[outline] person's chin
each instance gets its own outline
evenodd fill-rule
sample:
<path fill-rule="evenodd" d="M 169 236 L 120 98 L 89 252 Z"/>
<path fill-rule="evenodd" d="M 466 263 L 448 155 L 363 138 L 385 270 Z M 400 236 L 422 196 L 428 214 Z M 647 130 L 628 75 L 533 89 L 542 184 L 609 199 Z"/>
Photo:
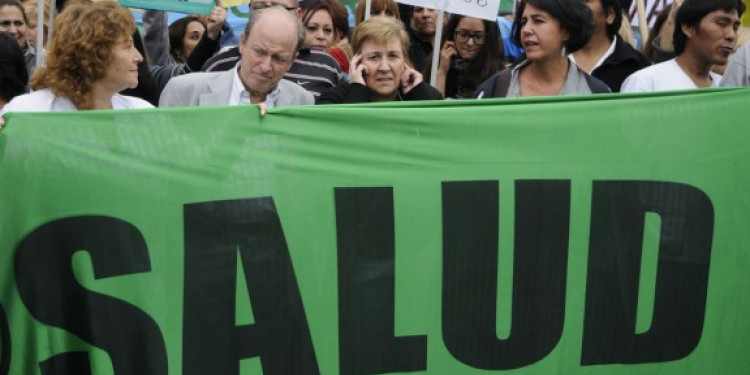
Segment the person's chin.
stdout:
<path fill-rule="evenodd" d="M 273 90 L 274 87 L 276 86 L 277 82 L 272 80 L 263 80 L 261 81 L 257 81 L 253 83 L 253 87 L 255 88 L 253 91 L 264 93 L 268 93 Z"/>
<path fill-rule="evenodd" d="M 393 95 L 397 90 L 397 87 L 396 87 L 392 85 L 377 85 L 374 89 L 374 90 L 378 95 L 385 96 Z"/>

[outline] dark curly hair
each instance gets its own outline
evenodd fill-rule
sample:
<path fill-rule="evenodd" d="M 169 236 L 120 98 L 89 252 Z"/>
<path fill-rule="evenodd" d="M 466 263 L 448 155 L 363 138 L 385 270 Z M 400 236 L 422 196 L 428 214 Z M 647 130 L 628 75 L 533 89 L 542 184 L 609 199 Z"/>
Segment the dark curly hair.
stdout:
<path fill-rule="evenodd" d="M 92 105 L 89 96 L 93 83 L 104 77 L 115 46 L 132 35 L 136 29 L 135 21 L 129 11 L 113 2 L 104 1 L 88 5 L 79 4 L 67 6 L 55 21 L 54 33 L 47 47 L 46 66 L 37 69 L 31 80 L 31 87 L 35 90 L 48 88 L 56 94 L 67 97 L 78 109 L 90 109 Z"/>

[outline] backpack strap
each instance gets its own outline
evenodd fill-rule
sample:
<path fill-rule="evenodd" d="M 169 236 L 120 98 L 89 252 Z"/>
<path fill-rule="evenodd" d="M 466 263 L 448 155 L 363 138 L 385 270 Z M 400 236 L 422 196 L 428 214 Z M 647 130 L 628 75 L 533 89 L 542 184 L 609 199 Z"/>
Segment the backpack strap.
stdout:
<path fill-rule="evenodd" d="M 581 70 L 585 78 L 590 89 L 593 94 L 610 93 L 612 92 L 610 88 L 604 83 L 601 80 L 597 79 Z"/>
<path fill-rule="evenodd" d="M 511 78 L 511 70 L 507 68 L 500 72 L 500 73 L 497 77 L 492 97 L 497 98 L 502 97 L 506 97 L 509 89 Z"/>

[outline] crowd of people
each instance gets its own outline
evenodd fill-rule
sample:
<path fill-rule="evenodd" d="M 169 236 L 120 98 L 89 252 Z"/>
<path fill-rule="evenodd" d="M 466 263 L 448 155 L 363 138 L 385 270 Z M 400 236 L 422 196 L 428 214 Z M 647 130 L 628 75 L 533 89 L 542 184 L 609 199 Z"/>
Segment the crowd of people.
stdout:
<path fill-rule="evenodd" d="M 496 22 L 455 14 L 439 17 L 435 9 L 398 4 L 393 0 L 371 0 L 370 14 L 365 16 L 365 0 L 360 0 L 355 15 L 355 26 L 350 28 L 347 11 L 337 0 L 252 0 L 247 25 L 239 38 L 226 26 L 227 10 L 218 2 L 209 15 L 189 15 L 168 25 L 165 11 L 144 11 L 142 36 L 129 10 L 113 2 L 84 0 L 57 0 L 50 5 L 59 11 L 48 40 L 35 38 L 36 0 L 0 0 L 0 113 L 27 111 L 60 111 L 258 104 L 263 115 L 267 109 L 280 106 L 413 100 L 480 99 L 499 97 L 545 96 L 690 89 L 750 85 L 750 47 L 742 44 L 740 20 L 745 8 L 741 0 L 676 0 L 662 12 L 642 51 L 634 46 L 628 17 L 620 0 L 520 0 L 513 14 L 504 14 Z M 442 36 L 436 37 L 438 19 L 445 19 Z M 435 70 L 431 62 L 434 49 L 440 56 Z M 509 36 L 501 25 L 512 20 Z M 38 54 L 44 58 L 36 65 Z"/>

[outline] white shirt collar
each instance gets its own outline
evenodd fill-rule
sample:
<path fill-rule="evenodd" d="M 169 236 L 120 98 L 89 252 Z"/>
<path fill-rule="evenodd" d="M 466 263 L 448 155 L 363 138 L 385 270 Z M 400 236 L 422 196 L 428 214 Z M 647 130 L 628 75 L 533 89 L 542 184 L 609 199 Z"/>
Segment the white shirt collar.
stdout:
<path fill-rule="evenodd" d="M 588 74 L 590 74 L 604 63 L 604 61 L 613 54 L 616 46 L 617 40 L 616 36 L 611 43 L 609 48 L 608 49 L 590 71 L 587 71 Z M 573 63 L 577 63 L 573 54 L 568 54 L 569 57 Z"/>
<path fill-rule="evenodd" d="M 238 62 L 234 69 L 233 81 L 229 101 L 229 105 L 242 105 L 251 104 L 250 98 L 250 94 L 246 91 L 245 87 L 240 78 L 239 75 L 240 62 Z M 272 91 L 267 94 L 265 102 L 267 108 L 271 108 L 275 107 L 281 91 L 279 83 L 277 84 Z"/>

